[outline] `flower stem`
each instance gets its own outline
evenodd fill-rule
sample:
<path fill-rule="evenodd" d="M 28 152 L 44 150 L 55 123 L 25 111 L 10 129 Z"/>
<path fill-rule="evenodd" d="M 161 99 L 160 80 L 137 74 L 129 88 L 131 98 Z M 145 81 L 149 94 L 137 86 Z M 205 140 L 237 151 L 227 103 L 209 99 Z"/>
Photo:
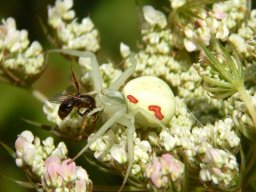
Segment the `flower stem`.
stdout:
<path fill-rule="evenodd" d="M 255 108 L 253 104 L 251 96 L 247 93 L 245 87 L 242 85 L 238 87 L 238 91 L 240 94 L 242 100 L 244 101 L 247 108 L 251 116 L 255 127 L 256 127 L 256 113 Z"/>

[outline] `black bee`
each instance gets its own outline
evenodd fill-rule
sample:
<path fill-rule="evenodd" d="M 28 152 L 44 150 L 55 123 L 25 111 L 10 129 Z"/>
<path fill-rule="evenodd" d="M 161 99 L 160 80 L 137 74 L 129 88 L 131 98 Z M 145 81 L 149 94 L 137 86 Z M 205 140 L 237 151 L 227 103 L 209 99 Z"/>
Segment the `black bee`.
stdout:
<path fill-rule="evenodd" d="M 90 112 L 96 108 L 96 103 L 94 97 L 90 95 L 85 93 L 81 94 L 79 91 L 79 85 L 73 72 L 72 70 L 72 75 L 73 81 L 75 85 L 77 91 L 75 94 L 65 95 L 56 96 L 50 101 L 60 103 L 60 105 L 58 111 L 58 116 L 63 120 L 68 116 L 73 109 L 74 108 L 78 109 L 77 110 L 77 113 L 83 117 L 84 117 Z M 96 115 L 97 117 L 97 112 L 96 112 L 91 116 L 94 116 L 95 121 L 97 120 Z"/>
<path fill-rule="evenodd" d="M 59 107 L 58 114 L 59 116 L 62 120 L 66 118 L 70 113 L 73 109 L 75 106 L 77 109 L 77 113 L 83 117 L 83 116 L 88 114 L 91 111 L 96 108 L 96 105 L 95 100 L 91 95 L 85 94 L 79 94 L 78 92 L 78 94 L 66 96 L 62 96 L 58 98 L 61 100 L 63 100 L 62 101 Z M 79 111 L 82 109 L 87 109 L 84 111 Z"/>

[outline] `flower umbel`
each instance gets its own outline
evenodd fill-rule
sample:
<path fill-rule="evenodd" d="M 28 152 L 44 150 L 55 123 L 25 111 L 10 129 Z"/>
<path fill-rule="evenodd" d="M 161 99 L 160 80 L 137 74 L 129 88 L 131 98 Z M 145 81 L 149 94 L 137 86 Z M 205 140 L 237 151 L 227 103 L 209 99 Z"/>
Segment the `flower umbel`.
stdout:
<path fill-rule="evenodd" d="M 16 152 L 16 165 L 24 169 L 28 175 L 31 181 L 35 182 L 33 186 L 37 188 L 37 190 L 42 191 L 58 191 L 63 192 L 67 191 L 86 192 L 92 192 L 92 183 L 88 176 L 87 172 L 81 167 L 76 165 L 72 160 L 67 158 L 67 148 L 63 142 L 59 143 L 57 147 L 54 146 L 54 142 L 53 138 L 49 137 L 41 142 L 39 138 L 34 136 L 31 131 L 23 131 L 18 137 L 15 144 Z"/>
<path fill-rule="evenodd" d="M 44 57 L 42 53 L 42 48 L 41 44 L 37 41 L 32 42 L 31 45 L 28 38 L 28 34 L 27 30 L 16 30 L 16 23 L 14 19 L 10 17 L 5 20 L 3 18 L 0 28 L 0 74 L 3 79 L 9 83 L 12 84 L 26 87 L 32 84 L 40 75 L 43 71 L 45 66 L 44 63 Z"/>
<path fill-rule="evenodd" d="M 58 0 L 55 2 L 55 6 L 48 6 L 48 22 L 51 27 L 56 31 L 58 46 L 60 45 L 62 48 L 71 49 L 77 49 L 90 51 L 95 52 L 100 48 L 99 41 L 98 32 L 95 27 L 92 21 L 89 17 L 83 18 L 82 22 L 78 23 L 77 19 L 75 17 L 75 11 L 71 9 L 73 5 L 73 0 Z"/>
<path fill-rule="evenodd" d="M 212 148 L 208 148 L 206 152 L 206 154 L 200 166 L 201 166 L 200 177 L 201 181 L 210 188 L 213 189 L 216 187 L 218 189 L 225 190 L 229 190 L 233 191 L 238 187 L 239 181 L 238 163 L 236 161 L 236 157 L 231 154 L 222 150 Z"/>

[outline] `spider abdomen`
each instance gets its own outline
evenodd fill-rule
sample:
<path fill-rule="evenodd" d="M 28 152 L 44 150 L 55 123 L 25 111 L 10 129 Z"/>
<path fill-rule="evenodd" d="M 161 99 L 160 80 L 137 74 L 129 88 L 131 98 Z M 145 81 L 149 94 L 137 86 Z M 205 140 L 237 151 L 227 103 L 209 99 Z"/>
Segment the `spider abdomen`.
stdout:
<path fill-rule="evenodd" d="M 172 91 L 170 87 L 162 80 L 156 77 L 152 76 L 143 76 L 134 79 L 130 81 L 124 86 L 123 93 L 125 97 L 129 111 L 137 111 L 135 110 L 142 111 L 140 110 L 146 111 L 148 115 L 146 116 L 139 112 L 135 114 L 136 121 L 143 125 L 148 126 L 159 126 L 154 119 L 154 118 L 158 120 L 163 124 L 167 124 L 175 113 L 175 99 Z"/>

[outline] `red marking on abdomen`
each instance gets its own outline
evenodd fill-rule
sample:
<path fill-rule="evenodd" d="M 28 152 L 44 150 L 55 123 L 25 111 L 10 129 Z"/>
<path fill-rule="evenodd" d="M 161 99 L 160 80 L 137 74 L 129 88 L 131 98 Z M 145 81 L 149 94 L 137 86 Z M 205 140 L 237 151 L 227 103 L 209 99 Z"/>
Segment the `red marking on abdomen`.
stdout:
<path fill-rule="evenodd" d="M 132 95 L 128 95 L 127 97 L 131 103 L 136 103 L 134 104 L 138 103 L 138 99 L 137 99 L 133 96 Z"/>
<path fill-rule="evenodd" d="M 155 113 L 155 117 L 160 120 L 162 120 L 164 117 L 162 113 L 161 112 L 161 107 L 160 107 L 156 105 L 150 105 L 148 108 L 149 110 L 154 112 Z"/>

